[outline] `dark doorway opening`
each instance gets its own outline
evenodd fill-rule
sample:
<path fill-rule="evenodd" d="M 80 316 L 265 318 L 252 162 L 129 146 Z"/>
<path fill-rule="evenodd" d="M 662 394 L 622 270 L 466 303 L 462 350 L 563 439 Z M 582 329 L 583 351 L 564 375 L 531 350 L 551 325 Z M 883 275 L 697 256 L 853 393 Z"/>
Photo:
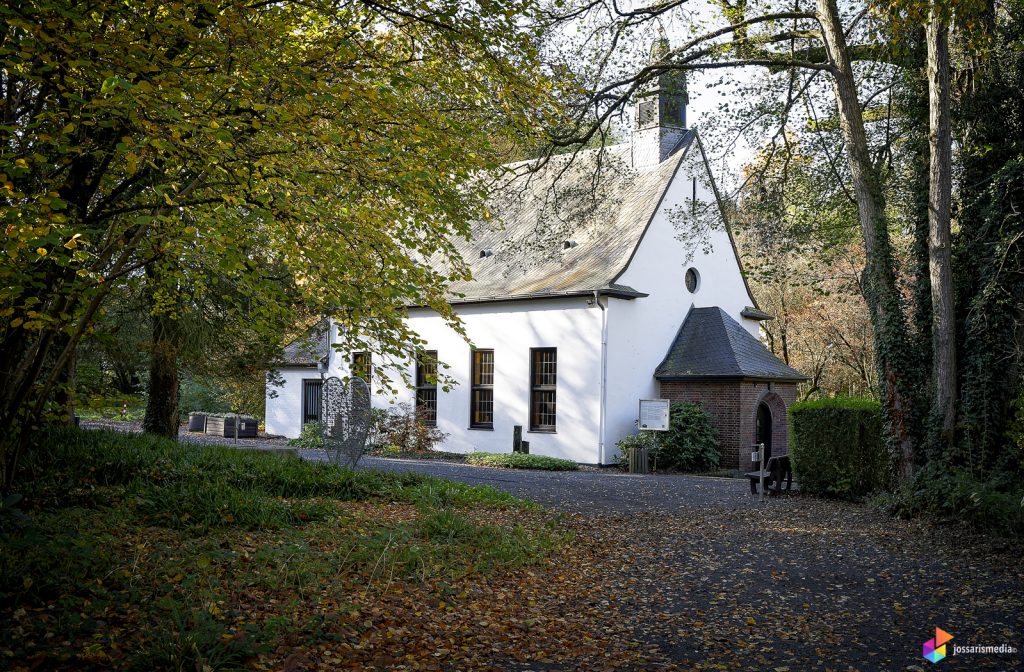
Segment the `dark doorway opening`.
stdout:
<path fill-rule="evenodd" d="M 303 390 L 302 423 L 304 425 L 313 422 L 319 422 L 320 418 L 323 380 L 303 380 Z"/>
<path fill-rule="evenodd" d="M 772 414 L 767 404 L 760 403 L 757 410 L 756 421 L 755 443 L 764 443 L 765 448 L 764 457 L 766 461 L 772 456 Z"/>

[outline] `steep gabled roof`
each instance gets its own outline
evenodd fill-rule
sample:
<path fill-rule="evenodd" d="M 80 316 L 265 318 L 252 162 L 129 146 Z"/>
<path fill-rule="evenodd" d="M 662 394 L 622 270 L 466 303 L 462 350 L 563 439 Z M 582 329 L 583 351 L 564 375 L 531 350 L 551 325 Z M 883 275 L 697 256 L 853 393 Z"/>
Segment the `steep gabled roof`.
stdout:
<path fill-rule="evenodd" d="M 631 145 L 625 144 L 554 157 L 537 172 L 521 174 L 501 185 L 489 207 L 496 217 L 490 221 L 474 223 L 470 240 L 456 239 L 455 246 L 472 271 L 473 281 L 452 284 L 452 303 L 587 294 L 596 291 L 632 299 L 645 293 L 612 283 L 624 270 L 658 208 L 696 134 L 691 130 L 682 138 L 674 155 L 656 166 L 643 169 L 632 169 Z"/>
<path fill-rule="evenodd" d="M 655 371 L 655 377 L 660 380 L 678 380 L 720 378 L 735 378 L 789 381 L 802 381 L 808 378 L 778 359 L 756 338 L 719 307 L 691 308 L 665 358 Z"/>
<path fill-rule="evenodd" d="M 315 324 L 305 333 L 286 345 L 283 351 L 281 362 L 281 366 L 306 367 L 315 367 L 329 355 L 327 339 L 328 320 L 321 320 Z"/>

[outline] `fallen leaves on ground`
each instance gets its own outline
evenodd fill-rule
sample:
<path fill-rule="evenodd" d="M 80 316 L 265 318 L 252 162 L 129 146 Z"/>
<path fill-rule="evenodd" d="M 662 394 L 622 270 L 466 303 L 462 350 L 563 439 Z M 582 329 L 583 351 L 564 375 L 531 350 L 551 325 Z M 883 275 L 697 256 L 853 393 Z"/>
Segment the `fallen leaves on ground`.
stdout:
<path fill-rule="evenodd" d="M 175 556 L 180 533 L 150 527 L 119 541 L 127 572 L 135 561 L 138 581 L 158 582 L 151 590 L 183 600 L 202 595 L 204 603 L 187 605 L 209 615 L 224 639 L 262 638 L 240 663 L 247 668 L 267 670 L 770 670 L 905 670 L 919 664 L 921 644 L 939 625 L 967 644 L 1019 644 L 1024 627 L 1024 575 L 1019 564 L 999 555 L 986 558 L 917 525 L 892 520 L 864 507 L 795 497 L 760 509 L 696 508 L 683 514 L 569 515 L 554 520 L 545 511 L 483 510 L 463 513 L 477 522 L 508 529 L 549 526 L 561 542 L 535 564 L 397 574 L 386 542 L 379 558 L 346 565 L 344 547 L 354 525 L 383 528 L 416 520 L 420 513 L 413 506 L 375 503 L 345 504 L 336 544 L 328 530 L 306 531 L 308 545 L 291 547 L 272 532 L 224 535 L 210 540 L 198 558 Z M 2 649 L 27 652 L 10 667 L 96 669 L 125 667 L 133 652 L 152 645 L 154 608 L 134 601 L 145 592 L 139 584 L 116 600 L 78 602 L 83 623 L 75 640 L 55 640 L 60 598 L 34 609 L 2 614 L 8 623 Z M 944 661 L 947 669 L 1015 669 L 1023 663 L 1019 656 L 976 656 Z M 198 586 L 186 570 L 153 578 L 140 568 L 156 553 L 167 568 L 194 566 L 208 585 Z M 310 550 L 338 561 L 335 572 L 303 567 L 302 553 Z M 200 626 L 186 623 L 168 645 L 182 645 L 183 631 Z M 217 662 L 207 653 L 198 663 L 216 670 Z"/>

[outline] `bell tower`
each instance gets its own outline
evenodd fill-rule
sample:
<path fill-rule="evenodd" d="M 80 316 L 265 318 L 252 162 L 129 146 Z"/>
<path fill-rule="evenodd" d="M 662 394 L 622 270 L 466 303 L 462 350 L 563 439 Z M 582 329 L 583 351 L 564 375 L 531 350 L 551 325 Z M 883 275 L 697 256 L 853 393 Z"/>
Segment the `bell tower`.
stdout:
<path fill-rule="evenodd" d="M 688 101 L 685 76 L 682 71 L 670 70 L 661 73 L 649 82 L 636 96 L 636 122 L 633 138 L 633 160 L 637 167 L 651 166 L 662 162 L 674 153 L 686 132 L 686 105 Z M 652 44 L 649 65 L 657 65 L 670 53 L 669 40 L 663 34 Z"/>

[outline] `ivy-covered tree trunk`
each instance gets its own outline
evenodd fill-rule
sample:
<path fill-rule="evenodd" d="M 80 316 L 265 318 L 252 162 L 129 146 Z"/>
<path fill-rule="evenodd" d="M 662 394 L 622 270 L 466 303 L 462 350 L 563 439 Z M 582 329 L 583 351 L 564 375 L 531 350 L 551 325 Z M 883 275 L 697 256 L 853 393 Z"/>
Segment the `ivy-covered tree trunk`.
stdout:
<path fill-rule="evenodd" d="M 906 111 L 908 122 L 907 142 L 909 158 L 909 171 L 911 186 L 908 207 L 913 234 L 912 238 L 910 280 L 912 289 L 911 302 L 912 317 L 910 322 L 919 364 L 919 371 L 931 371 L 932 325 L 932 298 L 929 263 L 929 192 L 928 187 L 930 163 L 928 133 L 928 101 L 927 84 L 918 77 L 919 70 L 925 67 L 924 37 L 922 29 L 918 53 L 914 58 L 915 62 L 920 61 L 920 68 L 910 67 L 904 73 L 903 80 L 895 92 L 897 107 Z"/>
<path fill-rule="evenodd" d="M 962 160 L 963 208 L 957 213 L 960 226 L 953 238 L 954 282 L 958 325 L 959 396 L 958 439 L 953 458 L 980 480 L 994 475 L 1009 480 L 1024 473 L 1024 460 L 1008 435 L 1014 415 L 1013 402 L 1024 396 L 1024 231 L 1024 108 L 1024 50 L 1024 1 L 1011 0 L 993 27 L 989 67 L 977 68 L 969 89 L 958 89 L 956 101 L 957 128 Z"/>
<path fill-rule="evenodd" d="M 932 319 L 932 367 L 930 425 L 939 434 L 931 444 L 948 449 L 954 442 L 956 383 L 957 376 L 955 326 L 951 260 L 952 141 L 950 119 L 950 60 L 948 26 L 933 4 L 926 31 L 928 57 L 930 166 L 929 173 L 929 261 Z"/>
<path fill-rule="evenodd" d="M 889 435 L 894 444 L 899 476 L 906 480 L 912 476 L 918 460 L 918 423 L 915 415 L 912 344 L 908 335 L 902 299 L 897 282 L 894 259 L 884 209 L 884 198 L 878 169 L 871 160 L 849 50 L 836 0 L 817 0 L 816 5 L 839 111 L 839 118 L 852 178 L 866 256 L 866 264 L 862 277 L 863 291 L 872 319 L 879 384 Z"/>
<path fill-rule="evenodd" d="M 178 402 L 179 398 L 178 358 L 180 352 L 182 336 L 181 326 L 175 316 L 162 312 L 157 312 L 152 316 L 153 333 L 147 390 L 147 399 L 143 427 L 145 432 L 173 438 L 177 437 L 179 422 Z"/>

